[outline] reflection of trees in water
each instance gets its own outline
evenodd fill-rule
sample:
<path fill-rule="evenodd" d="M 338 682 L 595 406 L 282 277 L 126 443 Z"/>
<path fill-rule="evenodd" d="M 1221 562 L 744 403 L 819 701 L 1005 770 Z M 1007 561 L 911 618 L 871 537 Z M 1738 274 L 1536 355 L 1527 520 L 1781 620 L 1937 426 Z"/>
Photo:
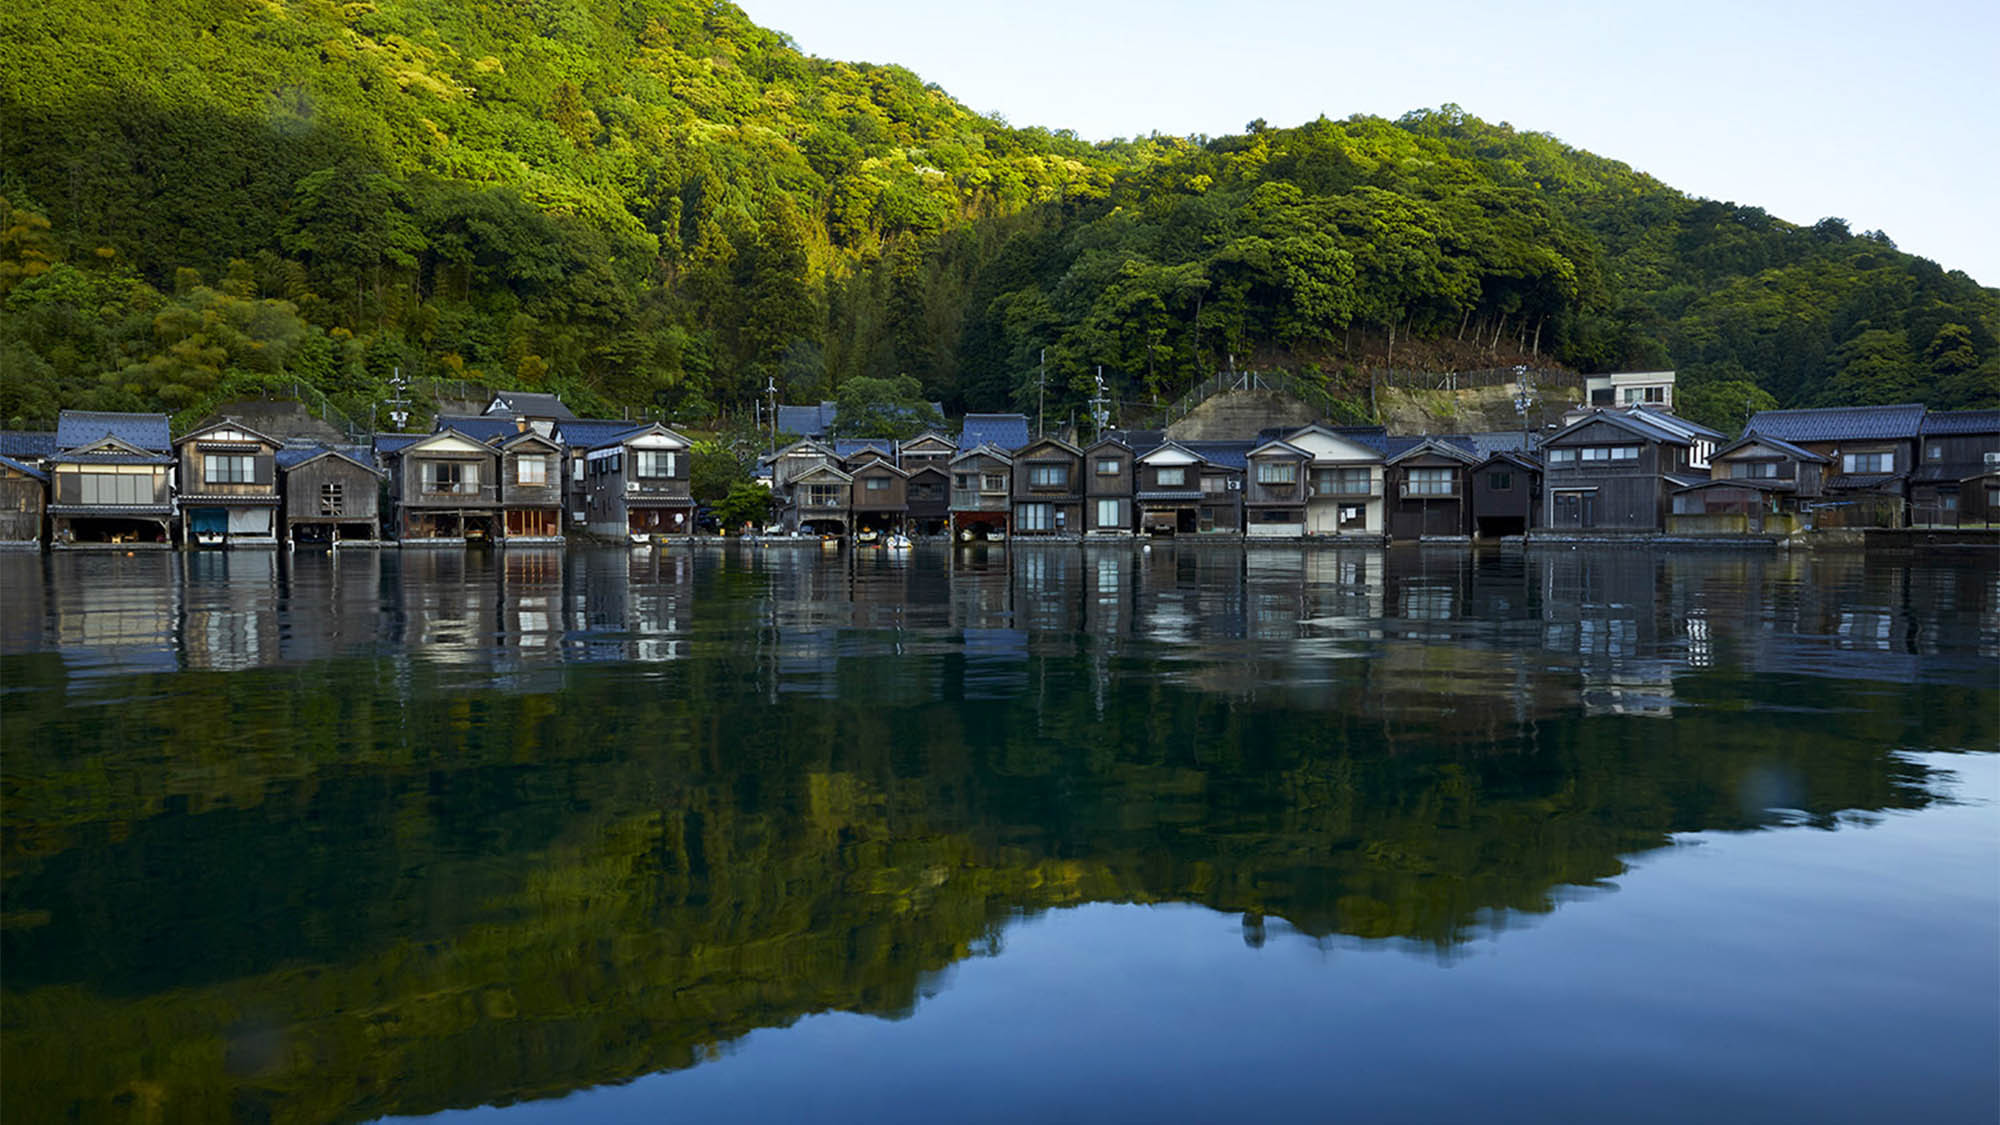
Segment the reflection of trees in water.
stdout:
<path fill-rule="evenodd" d="M 1782 672 L 1788 651 L 1850 661 L 1808 562 L 1762 558 L 1707 567 L 1641 552 L 1577 562 L 1416 552 L 1243 555 L 1242 575 L 1222 575 L 1229 553 L 1156 557 L 1071 552 L 1016 569 L 997 551 L 950 578 L 863 561 L 846 571 L 779 561 L 727 567 L 616 552 L 520 566 L 420 561 L 429 578 L 374 561 L 325 578 L 355 595 L 378 584 L 402 593 L 387 622 L 482 613 L 527 647 L 510 598 L 549 599 L 565 636 L 549 678 L 467 677 L 462 663 L 332 642 L 345 657 L 236 672 L 194 671 L 81 682 L 58 654 L 6 657 L 7 782 L 0 866 L 6 985 L 0 1104 L 9 1120 L 128 1116 L 155 1104 L 164 1120 L 345 1119 L 555 1093 L 699 1061 L 720 1042 L 818 1010 L 907 1013 L 927 976 L 985 948 L 1016 913 L 1087 901 L 1191 901 L 1299 930 L 1454 947 L 1504 911 L 1541 912 L 1679 831 L 1755 827 L 1777 803 L 1814 817 L 1923 804 L 1926 779 L 1894 747 L 1993 745 L 1993 697 L 1985 681 L 1889 663 L 1896 691 L 1856 691 L 1853 680 Z M 1912 581 L 1903 571 L 1836 564 L 1849 597 L 1920 625 L 1913 660 L 1950 627 L 1930 607 L 1991 619 L 1991 579 Z M 1661 664 L 1674 668 L 1671 723 L 1588 707 L 1579 687 Z M 1158 639 L 1161 598 L 1200 635 L 1198 646 Z M 1705 621 L 1703 664 L 1683 656 L 1688 618 Z M 632 663 L 636 643 L 672 644 L 661 664 Z"/>

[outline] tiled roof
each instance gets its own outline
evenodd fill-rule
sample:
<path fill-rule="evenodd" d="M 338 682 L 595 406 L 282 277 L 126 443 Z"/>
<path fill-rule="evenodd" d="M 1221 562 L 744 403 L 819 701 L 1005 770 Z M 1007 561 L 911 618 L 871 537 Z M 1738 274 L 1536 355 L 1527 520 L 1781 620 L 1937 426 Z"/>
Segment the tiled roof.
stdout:
<path fill-rule="evenodd" d="M 1167 441 L 1164 430 L 1145 430 L 1117 431 L 1106 431 L 1104 436 L 1116 439 L 1135 451 L 1149 451 L 1157 448 Z M 1292 432 L 1288 428 L 1284 433 Z"/>
<path fill-rule="evenodd" d="M 1188 441 L 1180 444 L 1210 464 L 1226 468 L 1243 469 L 1247 468 L 1247 454 L 1257 443 L 1249 441 Z"/>
<path fill-rule="evenodd" d="M 39 458 L 49 456 L 56 452 L 56 434 L 51 431 L 0 431 L 0 455 L 17 458 Z"/>
<path fill-rule="evenodd" d="M 814 405 L 794 405 L 778 404 L 777 409 L 777 427 L 779 432 L 804 437 L 813 437 L 825 434 L 833 426 L 836 414 L 836 404 L 830 401 L 824 401 Z"/>
<path fill-rule="evenodd" d="M 1825 483 L 1825 488 L 1840 490 L 1864 490 L 1899 485 L 1905 478 L 1905 474 L 1842 474 L 1829 477 Z"/>
<path fill-rule="evenodd" d="M 166 414 L 77 411 L 62 411 L 59 417 L 55 441 L 57 449 L 66 451 L 85 446 L 109 436 L 141 449 L 162 453 L 170 452 L 169 418 Z"/>
<path fill-rule="evenodd" d="M 468 415 L 437 415 L 435 422 L 435 432 L 452 429 L 475 440 L 489 443 L 514 437 L 521 432 L 512 418 L 495 415 L 472 416 Z"/>
<path fill-rule="evenodd" d="M 399 452 L 406 447 L 428 436 L 423 434 L 379 433 L 374 435 L 373 448 L 378 456 L 387 456 Z"/>
<path fill-rule="evenodd" d="M 874 450 L 886 456 L 893 457 L 895 443 L 893 439 L 884 438 L 837 440 L 832 443 L 835 455 L 843 459 L 853 456 L 865 450 Z"/>
<path fill-rule="evenodd" d="M 374 464 L 374 454 L 368 447 L 315 445 L 287 446 L 278 450 L 275 456 L 276 463 L 280 469 L 289 470 L 325 454 L 341 457 L 371 471 L 379 471 Z"/>
<path fill-rule="evenodd" d="M 569 446 L 582 449 L 597 448 L 610 443 L 626 434 L 646 427 L 650 423 L 608 419 L 572 419 L 556 421 L 553 433 L 560 441 Z"/>
<path fill-rule="evenodd" d="M 1738 439 L 1718 449 L 1711 456 L 1719 457 L 1745 445 L 1755 443 L 1774 449 L 1794 459 L 1822 464 L 1829 463 L 1831 459 L 1778 438 L 1749 429 Z"/>
<path fill-rule="evenodd" d="M 1965 410 L 1967 411 L 1927 412 L 1922 423 L 1922 433 L 1926 436 L 1939 436 L 1965 434 L 2000 433 L 2000 410 Z"/>
<path fill-rule="evenodd" d="M 47 481 L 46 473 L 30 465 L 0 453 L 0 464 L 24 473 L 38 480 Z"/>
<path fill-rule="evenodd" d="M 1924 424 L 1926 409 L 1920 404 L 1763 411 L 1752 416 L 1746 429 L 1791 442 L 1915 438 Z"/>
<path fill-rule="evenodd" d="M 573 412 L 563 405 L 556 394 L 508 391 L 501 391 L 495 393 L 495 402 L 504 404 L 507 410 L 525 417 L 564 420 L 576 418 Z"/>
<path fill-rule="evenodd" d="M 965 416 L 958 447 L 962 451 L 972 449 L 982 444 L 990 444 L 1002 449 L 1011 451 L 1027 444 L 1031 439 L 1028 422 L 1024 414 L 969 414 Z"/>

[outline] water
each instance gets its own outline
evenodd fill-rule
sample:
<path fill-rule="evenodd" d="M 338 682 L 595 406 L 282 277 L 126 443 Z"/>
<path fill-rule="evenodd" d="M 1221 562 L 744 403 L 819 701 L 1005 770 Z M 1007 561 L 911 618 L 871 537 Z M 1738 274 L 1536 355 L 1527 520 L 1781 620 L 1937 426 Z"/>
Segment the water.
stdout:
<path fill-rule="evenodd" d="M 1020 548 L 853 555 L 815 549 L 37 557 L 0 559 L 0 1112 L 9 1121 L 353 1121 L 454 1111 L 480 1121 L 1365 1119 L 1994 1120 L 2000 1095 L 2000 568 L 1990 556 L 1190 547 Z"/>

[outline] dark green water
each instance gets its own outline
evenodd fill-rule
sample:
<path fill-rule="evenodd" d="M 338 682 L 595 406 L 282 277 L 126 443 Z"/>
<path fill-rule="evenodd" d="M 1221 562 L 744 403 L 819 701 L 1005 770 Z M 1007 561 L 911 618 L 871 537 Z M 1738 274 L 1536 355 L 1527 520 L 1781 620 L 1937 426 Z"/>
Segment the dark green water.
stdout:
<path fill-rule="evenodd" d="M 7 1121 L 350 1121 L 487 1106 L 504 1121 L 1307 1119 L 1995 1120 L 2000 1089 L 2000 570 L 1992 557 L 1563 552 L 1072 547 L 855 557 L 809 549 L 746 551 L 0 558 L 0 1114 Z"/>

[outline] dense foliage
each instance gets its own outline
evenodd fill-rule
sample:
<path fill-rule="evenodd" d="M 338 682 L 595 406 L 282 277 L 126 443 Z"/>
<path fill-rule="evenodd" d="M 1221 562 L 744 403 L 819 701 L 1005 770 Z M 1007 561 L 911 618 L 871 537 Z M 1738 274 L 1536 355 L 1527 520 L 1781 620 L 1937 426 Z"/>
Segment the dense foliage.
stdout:
<path fill-rule="evenodd" d="M 1581 369 L 1679 366 L 1695 412 L 1722 421 L 1758 406 L 1923 399 L 1940 408 L 1993 403 L 2000 393 L 2000 295 L 1832 218 L 1802 229 L 1751 208 L 1688 198 L 1625 166 L 1447 108 L 1389 121 L 1365 117 L 1219 137 L 1094 145 L 978 115 L 905 70 L 813 59 L 724 2 L 589 0 L 463 7 L 432 0 L 336 3 L 199 0 L 132 10 L 105 0 L 10 7 L 0 28 L 0 423 L 46 423 L 60 406 L 198 411 L 223 396 L 292 393 L 364 420 L 395 368 L 447 393 L 453 382 L 558 390 L 582 410 L 659 405 L 685 420 L 743 408 L 772 379 L 788 399 L 832 398 L 849 379 L 909 376 L 952 409 L 999 409 L 1028 402 L 1045 358 L 1051 414 L 1075 410 L 1099 365 L 1121 401 L 1170 396 L 1235 360 L 1338 376 L 1361 365 L 1553 360 Z"/>

